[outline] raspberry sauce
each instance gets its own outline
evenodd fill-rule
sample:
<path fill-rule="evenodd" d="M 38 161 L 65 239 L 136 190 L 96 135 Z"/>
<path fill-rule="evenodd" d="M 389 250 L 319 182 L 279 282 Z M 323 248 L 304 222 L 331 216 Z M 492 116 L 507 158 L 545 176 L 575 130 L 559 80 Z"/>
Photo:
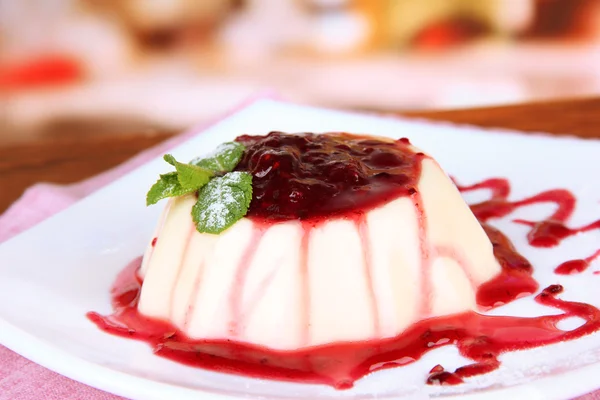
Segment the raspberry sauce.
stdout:
<path fill-rule="evenodd" d="M 471 311 L 448 316 L 424 319 L 412 325 L 398 336 L 368 341 L 342 342 L 304 348 L 294 351 L 280 351 L 232 340 L 197 340 L 189 338 L 170 323 L 142 316 L 137 310 L 141 287 L 137 272 L 141 263 L 140 258 L 131 263 L 118 277 L 111 292 L 114 312 L 110 317 L 88 312 L 88 318 L 106 332 L 147 342 L 157 355 L 191 366 L 252 377 L 330 385 L 338 389 L 349 389 L 356 380 L 374 371 L 404 365 L 415 361 L 434 348 L 452 345 L 473 362 L 454 371 L 446 371 L 442 365 L 436 365 L 425 379 L 428 384 L 455 385 L 467 378 L 497 369 L 500 364 L 498 356 L 505 352 L 532 348 L 578 338 L 600 329 L 600 311 L 591 305 L 566 301 L 555 297 L 564 290 L 561 285 L 551 285 L 535 296 L 537 303 L 560 310 L 560 314 L 535 317 L 488 316 Z M 248 146 L 238 169 L 254 174 L 254 195 L 248 217 L 266 223 L 292 219 L 300 219 L 305 230 L 301 245 L 301 257 L 307 254 L 307 239 L 316 222 L 334 216 L 343 216 L 355 222 L 359 232 L 364 231 L 364 211 L 401 196 L 410 196 L 417 211 L 422 200 L 416 188 L 420 175 L 420 167 L 424 154 L 415 152 L 406 139 L 388 142 L 342 134 L 316 135 L 287 135 L 272 133 L 264 137 L 243 136 L 237 139 Z M 494 254 L 502 271 L 493 279 L 479 286 L 476 299 L 479 306 L 488 309 L 537 292 L 538 284 L 532 277 L 533 267 L 513 246 L 506 236 L 486 223 L 489 219 L 506 216 L 520 206 L 551 201 L 559 207 L 546 221 L 514 221 L 532 227 L 527 239 L 532 246 L 549 247 L 578 232 L 596 228 L 600 220 L 580 228 L 568 228 L 566 224 L 575 207 L 575 197 L 567 190 L 552 190 L 518 201 L 509 201 L 510 185 L 505 179 L 490 179 L 474 185 L 459 187 L 462 191 L 485 189 L 491 190 L 491 199 L 471 207 L 493 245 Z M 573 331 L 563 331 L 557 327 L 559 321 L 578 316 L 585 322 Z M 243 282 L 247 266 L 245 261 L 238 271 L 236 282 Z M 231 297 L 231 313 L 239 314 L 237 295 Z M 419 221 L 420 237 L 427 238 L 423 222 Z M 246 259 L 250 259 L 256 245 L 250 245 Z M 362 244 L 367 258 L 368 246 Z"/>
<path fill-rule="evenodd" d="M 491 191 L 491 196 L 489 200 L 470 206 L 473 212 L 480 222 L 485 222 L 492 218 L 504 217 L 521 207 L 536 204 L 551 203 L 557 206 L 556 210 L 547 219 L 540 221 L 531 221 L 520 219 L 513 220 L 513 222 L 531 227 L 527 237 L 529 244 L 535 247 L 553 247 L 559 244 L 563 240 L 582 232 L 600 229 L 600 219 L 580 227 L 573 228 L 567 227 L 566 223 L 574 211 L 576 199 L 572 193 L 564 189 L 549 190 L 521 200 L 513 201 L 508 200 L 510 193 L 510 184 L 506 179 L 494 178 L 468 186 L 458 186 L 460 191 L 464 192 L 482 189 L 487 189 Z"/>
<path fill-rule="evenodd" d="M 600 250 L 597 250 L 596 252 L 589 256 L 583 259 L 579 259 L 571 260 L 564 262 L 555 268 L 554 272 L 558 274 L 565 275 L 569 275 L 581 273 L 585 271 L 591 264 L 595 260 L 600 256 Z"/>
<path fill-rule="evenodd" d="M 272 132 L 265 136 L 240 136 L 236 140 L 246 145 L 246 151 L 236 170 L 248 172 L 253 175 L 253 199 L 246 217 L 274 221 L 297 219 L 320 219 L 360 212 L 376 207 L 398 197 L 414 193 L 420 174 L 421 159 L 427 157 L 422 153 L 416 153 L 406 137 L 396 141 L 386 140 L 376 140 L 372 137 L 352 135 L 341 133 L 319 134 L 308 133 L 291 135 L 278 132 Z"/>
<path fill-rule="evenodd" d="M 510 193 L 510 184 L 506 179 L 498 178 L 493 178 L 468 186 L 457 186 L 461 192 L 465 192 L 483 189 L 489 190 L 491 194 L 490 199 L 477 204 L 471 205 L 471 209 L 482 224 L 491 218 L 504 217 L 521 207 L 535 204 L 552 203 L 556 205 L 556 210 L 547 219 L 540 221 L 531 221 L 520 219 L 513 220 L 513 222 L 531 227 L 527 237 L 529 244 L 535 247 L 553 247 L 559 245 L 562 241 L 579 233 L 600 229 L 600 219 L 579 227 L 571 228 L 566 225 L 575 208 L 576 202 L 575 196 L 569 191 L 562 189 L 549 190 L 521 200 L 513 201 L 508 200 Z M 600 249 L 585 258 L 566 261 L 556 267 L 554 273 L 562 275 L 578 274 L 586 270 L 594 260 L 600 257 Z"/>
<path fill-rule="evenodd" d="M 528 318 L 489 316 L 471 312 L 420 321 L 398 336 L 384 340 L 341 343 L 319 346 L 297 351 L 275 351 L 254 345 L 226 340 L 191 340 L 171 324 L 143 316 L 137 310 L 141 283 L 136 274 L 141 262 L 139 257 L 119 275 L 111 292 L 114 313 L 108 317 L 92 312 L 87 317 L 101 329 L 109 333 L 146 342 L 152 347 L 155 354 L 184 364 L 220 372 L 239 374 L 251 377 L 330 385 L 338 389 L 349 389 L 356 380 L 374 371 L 403 365 L 416 361 L 432 349 L 448 345 L 456 345 L 463 356 L 473 359 L 473 363 L 451 372 L 436 368 L 427 379 L 428 384 L 458 384 L 465 378 L 489 372 L 501 365 L 497 357 L 504 352 L 531 348 L 578 338 L 600 329 L 600 310 L 590 305 L 560 300 L 554 297 L 563 290 L 559 285 L 550 286 L 535 297 L 535 302 L 562 310 L 562 314 Z M 563 331 L 556 327 L 559 322 L 570 317 L 578 317 L 586 320 L 583 325 L 571 331 Z"/>

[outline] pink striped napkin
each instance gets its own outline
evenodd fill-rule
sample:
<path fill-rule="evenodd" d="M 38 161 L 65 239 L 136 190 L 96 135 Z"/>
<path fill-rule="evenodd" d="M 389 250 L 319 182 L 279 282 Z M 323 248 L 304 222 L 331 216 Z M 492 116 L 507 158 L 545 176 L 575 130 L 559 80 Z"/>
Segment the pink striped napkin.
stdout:
<path fill-rule="evenodd" d="M 143 164 L 150 159 L 161 155 L 171 148 L 206 128 L 209 124 L 205 124 L 175 137 L 139 154 L 123 164 L 96 176 L 81 182 L 69 185 L 38 184 L 31 187 L 0 217 L 0 243 L 42 221 L 51 215 L 65 209 L 78 200 Z M 82 384 L 62 376 L 31 362 L 6 348 L 0 345 L 0 400 L 89 400 L 116 400 L 122 398 Z M 272 98 L 277 97 L 269 93 L 262 93 L 249 99 L 224 116 L 225 117 L 261 98 Z M 600 390 L 579 398 L 579 400 L 600 400 Z M 219 122 L 220 118 L 211 123 Z"/>

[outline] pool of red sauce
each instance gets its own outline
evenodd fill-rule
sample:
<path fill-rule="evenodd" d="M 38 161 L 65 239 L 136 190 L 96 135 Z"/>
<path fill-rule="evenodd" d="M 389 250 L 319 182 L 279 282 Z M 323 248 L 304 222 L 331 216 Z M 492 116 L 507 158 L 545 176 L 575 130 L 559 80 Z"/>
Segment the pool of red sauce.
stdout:
<path fill-rule="evenodd" d="M 440 364 L 431 370 L 426 383 L 451 385 L 461 383 L 465 378 L 486 373 L 500 367 L 498 356 L 504 352 L 531 348 L 578 338 L 600 329 L 600 310 L 590 305 L 562 300 L 556 297 L 564 289 L 559 285 L 551 285 L 535 296 L 535 302 L 561 310 L 561 314 L 527 318 L 492 316 L 471 312 L 419 321 L 397 337 L 371 341 L 339 343 L 306 348 L 298 351 L 278 351 L 232 340 L 192 340 L 169 323 L 142 316 L 137 310 L 141 284 L 136 273 L 142 263 L 140 258 L 134 261 L 118 276 L 111 293 L 114 312 L 107 317 L 90 311 L 87 317 L 105 332 L 148 342 L 157 355 L 188 365 L 253 377 L 330 385 L 340 389 L 350 388 L 356 380 L 374 371 L 415 362 L 431 349 L 454 344 L 462 355 L 474 361 L 454 371 L 446 371 Z M 254 199 L 248 215 L 256 220 L 272 220 L 299 219 L 309 226 L 331 216 L 345 216 L 361 225 L 365 211 L 399 196 L 410 196 L 417 209 L 420 200 L 415 188 L 424 154 L 414 152 L 407 139 L 391 142 L 378 142 L 365 138 L 355 138 L 348 144 L 349 137 L 341 134 L 328 141 L 311 135 L 287 138 L 277 132 L 261 138 L 245 136 L 238 138 L 249 147 L 238 169 L 253 172 Z M 469 186 L 457 186 L 462 191 L 486 189 L 492 193 L 489 200 L 470 206 L 493 244 L 494 253 L 502 268 L 497 277 L 479 287 L 476 301 L 485 310 L 537 292 L 538 285 L 532 276 L 533 268 L 500 231 L 486 223 L 489 219 L 507 216 L 519 207 L 541 203 L 555 203 L 558 209 L 544 221 L 514 220 L 531 228 L 527 237 L 531 246 L 550 247 L 577 233 L 600 228 L 600 220 L 576 229 L 565 226 L 575 207 L 575 197 L 567 190 L 552 190 L 518 201 L 509 201 L 510 185 L 506 179 L 491 179 Z M 573 260 L 569 267 L 558 267 L 558 273 L 584 270 L 599 253 L 582 260 Z M 584 319 L 584 324 L 571 331 L 559 330 L 556 323 L 571 317 Z M 328 152 L 333 152 L 333 162 L 324 156 Z M 311 170 L 304 164 L 319 165 Z M 349 151 L 354 157 L 344 158 Z"/>
<path fill-rule="evenodd" d="M 591 263 L 600 257 L 600 249 L 591 255 L 585 258 L 581 259 L 569 260 L 562 263 L 555 268 L 554 272 L 558 274 L 565 275 L 570 275 L 582 273 L 590 267 Z M 598 271 L 595 271 L 594 274 L 598 274 Z"/>

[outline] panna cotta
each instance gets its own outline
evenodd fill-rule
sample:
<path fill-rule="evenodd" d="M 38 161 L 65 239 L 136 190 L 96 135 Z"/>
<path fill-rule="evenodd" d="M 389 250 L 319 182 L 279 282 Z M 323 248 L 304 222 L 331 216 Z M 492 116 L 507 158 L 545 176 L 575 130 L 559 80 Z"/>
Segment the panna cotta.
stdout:
<path fill-rule="evenodd" d="M 147 205 L 170 197 L 144 256 L 133 261 L 118 275 L 111 291 L 113 311 L 109 316 L 90 311 L 86 316 L 101 329 L 112 334 L 149 343 L 154 354 L 190 366 L 251 377 L 330 385 L 338 389 L 350 389 L 356 380 L 382 369 L 413 363 L 435 348 L 452 345 L 470 362 L 452 371 L 435 364 L 423 378 L 430 385 L 453 385 L 500 368 L 500 354 L 576 339 L 600 330 L 600 310 L 591 305 L 557 298 L 563 291 L 562 285 L 549 285 L 532 299 L 540 305 L 555 308 L 551 314 L 526 317 L 488 315 L 478 312 L 536 293 L 539 287 L 532 274 L 534 269 L 502 232 L 487 223 L 490 219 L 503 217 L 522 207 L 540 203 L 555 203 L 556 209 L 545 221 L 513 220 L 530 228 L 526 238 L 532 247 L 551 247 L 574 235 L 600 228 L 600 220 L 575 228 L 566 225 L 575 209 L 575 196 L 566 189 L 553 189 L 519 200 L 510 200 L 510 183 L 504 178 L 493 178 L 466 186 L 455 186 L 432 158 L 411 145 L 408 139 L 393 140 L 340 133 L 291 135 L 275 132 L 265 136 L 244 136 L 220 146 L 213 154 L 182 164 L 169 154 L 163 158 L 177 170 L 160 176 L 147 195 Z M 600 251 L 584 259 L 571 260 L 557 268 L 556 273 L 582 273 Z M 489 192 L 491 198 L 468 207 L 458 193 L 483 189 Z M 571 331 L 558 326 L 568 318 L 579 318 L 585 322 Z"/>
<path fill-rule="evenodd" d="M 411 145 L 407 139 L 393 140 L 340 133 L 292 135 L 274 132 L 266 136 L 241 136 L 236 140 L 246 148 L 236 170 L 252 174 L 253 199 L 246 215 L 220 234 L 200 233 L 190 215 L 197 199 L 195 192 L 170 199 L 163 212 L 137 276 L 143 282 L 137 310 L 143 315 L 170 323 L 192 340 L 230 340 L 284 351 L 345 342 L 370 341 L 396 337 L 421 320 L 477 310 L 477 290 L 502 272 L 490 240 L 450 179 L 432 158 Z"/>

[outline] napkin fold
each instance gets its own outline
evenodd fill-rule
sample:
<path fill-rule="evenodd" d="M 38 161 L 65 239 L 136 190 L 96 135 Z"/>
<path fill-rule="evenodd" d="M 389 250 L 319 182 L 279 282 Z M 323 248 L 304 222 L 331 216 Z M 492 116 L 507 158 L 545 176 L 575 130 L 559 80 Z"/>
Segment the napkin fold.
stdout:
<path fill-rule="evenodd" d="M 123 164 L 98 175 L 78 183 L 67 185 L 60 185 L 41 183 L 28 188 L 24 193 L 4 214 L 0 215 L 0 243 L 37 224 L 50 216 L 67 208 L 74 203 L 123 175 L 142 165 L 149 160 L 165 153 L 170 149 L 239 110 L 262 98 L 278 98 L 272 92 L 262 92 L 253 96 L 221 117 L 183 133 L 142 152 Z M 85 385 L 55 373 L 28 360 L 0 345 L 0 400 L 118 400 L 122 398 Z M 577 400 L 600 400 L 600 390 L 581 397 Z"/>

